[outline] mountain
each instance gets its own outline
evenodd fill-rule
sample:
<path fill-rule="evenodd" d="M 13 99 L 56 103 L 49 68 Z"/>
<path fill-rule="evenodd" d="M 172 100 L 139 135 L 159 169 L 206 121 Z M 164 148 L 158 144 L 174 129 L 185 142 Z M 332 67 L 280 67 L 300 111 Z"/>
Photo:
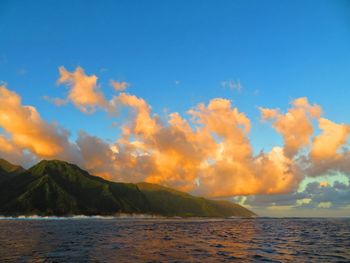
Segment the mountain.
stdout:
<path fill-rule="evenodd" d="M 190 216 L 213 217 L 225 217 L 234 216 L 249 217 L 256 215 L 242 206 L 226 201 L 216 201 L 198 197 L 155 184 L 143 183 L 135 184 L 111 182 L 92 175 L 73 164 L 57 160 L 49 161 L 43 160 L 28 170 L 23 169 L 22 167 L 13 165 L 4 160 L 0 160 L 0 197 L 0 215 L 28 215 L 32 214 L 43 215 L 72 215 L 76 214 L 93 215 L 110 215 L 118 213 L 127 213 L 150 214 L 168 216 Z"/>
<path fill-rule="evenodd" d="M 228 201 L 220 200 L 210 200 L 200 197 L 196 197 L 189 194 L 155 184 L 145 183 L 138 183 L 137 186 L 143 192 L 150 204 L 151 210 L 154 213 L 169 216 L 190 216 L 213 217 L 228 217 L 232 216 L 249 217 L 256 215 L 249 210 L 237 204 Z"/>
<path fill-rule="evenodd" d="M 15 175 L 17 175 L 25 171 L 26 170 L 22 167 L 17 165 L 14 165 L 9 162 L 5 160 L 0 158 L 0 182 L 8 179 Z"/>

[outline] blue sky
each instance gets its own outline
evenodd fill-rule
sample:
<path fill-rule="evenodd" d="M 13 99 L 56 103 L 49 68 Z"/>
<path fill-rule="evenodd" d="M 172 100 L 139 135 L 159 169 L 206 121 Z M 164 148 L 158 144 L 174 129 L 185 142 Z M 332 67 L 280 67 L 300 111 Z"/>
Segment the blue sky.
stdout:
<path fill-rule="evenodd" d="M 2 37 L 0 45 L 0 65 L 1 79 L 24 97 L 24 102 L 36 105 L 45 118 L 56 119 L 76 131 L 74 119 L 79 113 L 65 115 L 61 108 L 63 118 L 52 113 L 58 111 L 42 99 L 43 95 L 60 95 L 64 88 L 57 88 L 55 82 L 58 77 L 58 65 L 72 69 L 81 65 L 89 74 L 97 74 L 100 78 L 100 83 L 105 86 L 111 78 L 128 81 L 132 84 L 131 91 L 149 102 L 157 113 L 165 109 L 183 112 L 198 103 L 214 97 L 231 98 L 235 104 L 253 119 L 259 114 L 255 106 L 265 106 L 285 108 L 292 98 L 307 96 L 309 100 L 322 105 L 328 117 L 336 121 L 349 122 L 350 105 L 347 101 L 349 96 L 350 68 L 350 4 L 346 1 L 219 1 L 132 1 L 106 1 L 102 4 L 92 1 L 38 1 L 34 4 L 27 1 L 0 1 L 0 30 Z M 243 88 L 240 94 L 229 89 L 222 88 L 219 82 L 230 79 L 241 82 Z M 112 136 L 89 126 L 90 118 L 84 128 L 103 137 Z M 180 85 L 175 85 L 176 80 L 180 81 Z M 105 87 L 105 92 L 112 91 Z"/>
<path fill-rule="evenodd" d="M 72 139 L 76 138 L 80 129 L 103 139 L 113 141 L 119 137 L 119 131 L 111 126 L 112 121 L 102 110 L 90 115 L 83 114 L 70 104 L 64 107 L 57 107 L 45 100 L 42 96 L 63 97 L 68 88 L 55 84 L 59 76 L 58 67 L 63 66 L 72 72 L 78 66 L 83 67 L 87 75 L 96 74 L 99 78 L 98 82 L 106 97 L 110 98 L 114 93 L 108 82 L 113 79 L 130 83 L 128 92 L 145 99 L 156 113 L 162 115 L 165 109 L 169 112 L 177 111 L 182 114 L 200 102 L 208 103 L 210 99 L 217 97 L 230 99 L 239 110 L 246 113 L 252 122 L 252 128 L 249 137 L 256 153 L 262 149 L 269 150 L 276 144 L 283 145 L 283 140 L 270 126 L 260 122 L 259 106 L 286 110 L 293 99 L 306 96 L 310 102 L 321 105 L 325 116 L 335 122 L 350 123 L 350 3 L 345 1 L 142 1 L 11 1 L 1 0 L 0 5 L 0 80 L 6 83 L 8 88 L 21 95 L 24 105 L 34 105 L 45 121 L 56 121 L 72 133 Z M 222 81 L 231 81 L 242 84 L 240 90 L 223 87 Z"/>

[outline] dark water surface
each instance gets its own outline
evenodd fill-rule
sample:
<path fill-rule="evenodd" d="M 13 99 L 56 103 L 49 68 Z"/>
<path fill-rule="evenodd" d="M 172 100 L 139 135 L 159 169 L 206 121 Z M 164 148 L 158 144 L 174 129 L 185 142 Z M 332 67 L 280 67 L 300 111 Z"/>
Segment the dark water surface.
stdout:
<path fill-rule="evenodd" d="M 155 219 L 77 219 L 55 220 L 8 220 L 4 219 L 0 220 L 0 262 L 229 262 L 233 261 L 246 262 L 350 262 L 350 219 L 260 219 L 197 220 Z"/>

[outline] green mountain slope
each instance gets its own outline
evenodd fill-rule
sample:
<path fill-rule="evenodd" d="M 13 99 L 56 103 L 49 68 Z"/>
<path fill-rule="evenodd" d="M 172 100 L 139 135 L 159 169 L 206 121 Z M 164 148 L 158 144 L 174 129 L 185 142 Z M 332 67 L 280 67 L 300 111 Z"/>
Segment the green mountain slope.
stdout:
<path fill-rule="evenodd" d="M 170 216 L 190 216 L 213 217 L 227 217 L 234 216 L 249 217 L 254 216 L 254 213 L 241 206 L 228 201 L 209 200 L 201 197 L 196 197 L 189 194 L 155 184 L 145 183 L 138 183 L 137 185 L 141 191 L 145 194 L 148 200 L 150 201 L 151 209 L 154 213 Z"/>
<path fill-rule="evenodd" d="M 0 180 L 0 214 L 9 215 L 35 214 L 42 215 L 72 215 L 76 214 L 95 215 L 111 215 L 119 212 L 126 213 L 143 213 L 170 216 L 192 216 L 215 217 L 240 216 L 248 217 L 255 215 L 251 211 L 230 202 L 209 200 L 191 195 L 158 185 L 145 183 L 133 184 L 111 182 L 92 175 L 75 165 L 60 161 L 42 161 L 28 170 L 21 168 L 13 169 L 13 165 L 5 161 L 0 162 L 0 166 L 4 180 Z M 5 164 L 3 169 L 1 163 Z"/>
<path fill-rule="evenodd" d="M 8 179 L 15 175 L 19 174 L 25 171 L 21 166 L 11 164 L 11 163 L 5 160 L 0 158 L 0 182 Z"/>

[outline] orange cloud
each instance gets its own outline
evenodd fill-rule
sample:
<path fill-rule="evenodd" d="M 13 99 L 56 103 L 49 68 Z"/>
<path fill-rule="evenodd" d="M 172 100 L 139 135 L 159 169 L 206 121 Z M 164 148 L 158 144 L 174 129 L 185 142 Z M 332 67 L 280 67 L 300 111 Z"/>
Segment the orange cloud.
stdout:
<path fill-rule="evenodd" d="M 264 194 L 276 194 L 290 192 L 297 186 L 301 179 L 296 176 L 291 160 L 284 156 L 282 148 L 274 147 L 269 154 L 262 154 L 259 156 L 248 159 L 244 162 L 232 161 L 218 161 L 215 165 L 209 166 L 201 178 L 201 184 L 197 191 L 199 193 L 214 197 L 241 195 Z"/>
<path fill-rule="evenodd" d="M 68 100 L 59 98 L 52 98 L 48 96 L 44 96 L 43 98 L 47 101 L 52 103 L 57 106 L 62 106 L 68 103 Z"/>
<path fill-rule="evenodd" d="M 227 99 L 217 98 L 210 100 L 208 104 L 201 103 L 189 110 L 186 117 L 175 112 L 163 119 L 152 113 L 151 107 L 144 99 L 122 92 L 107 102 L 102 92 L 98 90 L 96 76 L 86 76 L 82 68 L 78 68 L 72 73 L 61 67 L 59 83 L 66 83 L 69 87 L 68 99 L 84 112 L 92 112 L 97 106 L 111 113 L 119 112 L 121 107 L 129 109 L 129 114 L 124 121 L 120 120 L 121 136 L 116 142 L 110 143 L 81 131 L 75 142 L 69 142 L 69 133 L 57 125 L 44 121 L 34 107 L 22 105 L 20 96 L 4 87 L 0 87 L 0 125 L 8 136 L 0 136 L 1 154 L 13 158 L 22 158 L 24 151 L 28 151 L 36 158 L 56 158 L 76 163 L 92 173 L 114 181 L 135 182 L 145 181 L 162 184 L 182 190 L 213 197 L 240 195 L 271 194 L 287 193 L 297 189 L 299 183 L 306 176 L 316 176 L 329 171 L 342 171 L 350 174 L 350 153 L 346 148 L 350 125 L 334 123 L 320 116 L 322 112 L 320 106 L 310 104 L 306 98 L 300 98 L 292 101 L 292 107 L 284 114 L 279 109 L 260 108 L 262 120 L 272 120 L 273 127 L 284 137 L 284 147 L 274 146 L 271 151 L 254 154 L 249 138 L 251 123 L 250 119 Z M 318 120 L 321 133 L 313 138 L 314 132 L 312 120 Z M 304 147 L 307 151 L 300 151 Z"/>
<path fill-rule="evenodd" d="M 218 98 L 210 101 L 207 107 L 203 104 L 199 104 L 196 108 L 189 111 L 189 113 L 194 118 L 194 122 L 204 126 L 208 133 L 212 133 L 216 134 L 221 142 L 217 144 L 220 149 L 219 155 L 236 159 L 243 159 L 251 154 L 251 147 L 246 136 L 250 129 L 250 121 L 244 113 L 240 113 L 237 108 L 231 109 L 231 101 L 224 99 Z M 222 148 L 219 146 L 225 146 Z"/>
<path fill-rule="evenodd" d="M 102 92 L 98 90 L 97 81 L 97 77 L 94 75 L 89 76 L 85 74 L 84 70 L 80 67 L 76 68 L 75 72 L 70 72 L 66 70 L 62 65 L 59 69 L 60 76 L 56 83 L 61 84 L 65 84 L 69 87 L 68 98 L 74 105 L 82 111 L 86 113 L 93 112 L 97 106 L 104 108 L 107 108 L 108 104 Z"/>
<path fill-rule="evenodd" d="M 110 82 L 111 86 L 115 89 L 114 90 L 119 92 L 121 91 L 125 91 L 130 85 L 129 83 L 122 81 L 124 82 L 120 82 L 112 80 Z"/>
<path fill-rule="evenodd" d="M 330 184 L 326 181 L 321 181 L 319 184 L 320 187 L 328 187 L 329 185 Z"/>
<path fill-rule="evenodd" d="M 104 175 L 112 179 L 133 182 L 144 181 L 163 184 L 182 190 L 198 193 L 213 197 L 263 193 L 279 193 L 288 192 L 298 184 L 299 178 L 294 174 L 291 160 L 284 156 L 282 149 L 277 147 L 267 154 L 260 154 L 257 158 L 253 156 L 251 146 L 247 137 L 251 125 L 250 121 L 244 113 L 239 112 L 237 108 L 233 108 L 229 100 L 221 99 L 212 99 L 208 105 L 200 104 L 188 112 L 195 123 L 191 124 L 177 113 L 170 113 L 167 122 L 161 122 L 157 117 L 151 115 L 150 107 L 145 101 L 134 96 L 123 93 L 115 98 L 119 106 L 124 105 L 133 109 L 132 121 L 128 122 L 123 126 L 124 135 L 115 145 L 108 147 L 106 142 L 103 147 L 93 146 L 98 149 L 104 149 L 104 153 L 93 151 L 87 151 L 90 155 L 94 155 L 92 163 L 107 162 L 111 171 L 110 175 Z M 102 167 L 108 167 L 105 163 Z"/>
<path fill-rule="evenodd" d="M 295 156 L 302 147 L 307 146 L 310 142 L 311 135 L 313 134 L 313 129 L 311 121 L 312 118 L 319 118 L 322 111 L 319 105 L 310 105 L 306 97 L 303 98 L 299 98 L 293 101 L 292 102 L 292 108 L 290 108 L 286 114 L 282 114 L 276 109 L 260 108 L 263 120 L 273 120 L 273 127 L 283 136 L 284 142 L 284 149 L 286 156 L 291 157 Z"/>
<path fill-rule="evenodd" d="M 133 95 L 130 95 L 125 93 L 121 93 L 118 97 L 114 97 L 113 103 L 118 107 L 118 105 L 125 106 L 129 107 L 134 110 L 134 115 L 135 117 L 129 132 L 134 133 L 141 135 L 147 136 L 151 136 L 157 131 L 158 127 L 156 118 L 151 118 L 151 108 L 144 100 L 137 97 Z"/>
<path fill-rule="evenodd" d="M 266 120 L 273 119 L 277 118 L 280 114 L 278 109 L 271 109 L 260 107 L 259 108 L 259 109 L 261 113 L 262 116 L 261 116 L 263 120 Z"/>
<path fill-rule="evenodd" d="M 318 161 L 328 159 L 338 158 L 341 154 L 337 152 L 346 142 L 347 139 L 350 134 L 350 126 L 345 124 L 337 124 L 329 120 L 324 118 L 319 118 L 319 127 L 323 132 L 313 140 L 311 151 L 311 156 L 314 160 Z"/>
<path fill-rule="evenodd" d="M 0 144 L 3 146 L 0 152 L 3 157 L 15 163 L 19 163 L 23 165 L 29 164 L 39 159 L 59 159 L 72 162 L 80 165 L 82 162 L 80 153 L 78 148 L 68 140 L 69 132 L 55 124 L 49 123 L 43 120 L 37 110 L 32 106 L 22 105 L 20 96 L 14 92 L 9 90 L 4 86 L 0 86 L 0 126 L 8 136 L 0 135 Z"/>
<path fill-rule="evenodd" d="M 25 106 L 21 105 L 21 98 L 15 93 L 9 90 L 4 86 L 0 86 L 0 126 L 7 132 L 11 134 L 13 142 L 19 147 L 28 149 L 35 154 L 44 157 L 48 157 L 53 156 L 65 151 L 65 144 L 67 141 L 68 132 L 65 130 L 60 128 L 53 124 L 48 123 L 42 120 L 39 114 L 35 108 L 31 106 Z"/>

